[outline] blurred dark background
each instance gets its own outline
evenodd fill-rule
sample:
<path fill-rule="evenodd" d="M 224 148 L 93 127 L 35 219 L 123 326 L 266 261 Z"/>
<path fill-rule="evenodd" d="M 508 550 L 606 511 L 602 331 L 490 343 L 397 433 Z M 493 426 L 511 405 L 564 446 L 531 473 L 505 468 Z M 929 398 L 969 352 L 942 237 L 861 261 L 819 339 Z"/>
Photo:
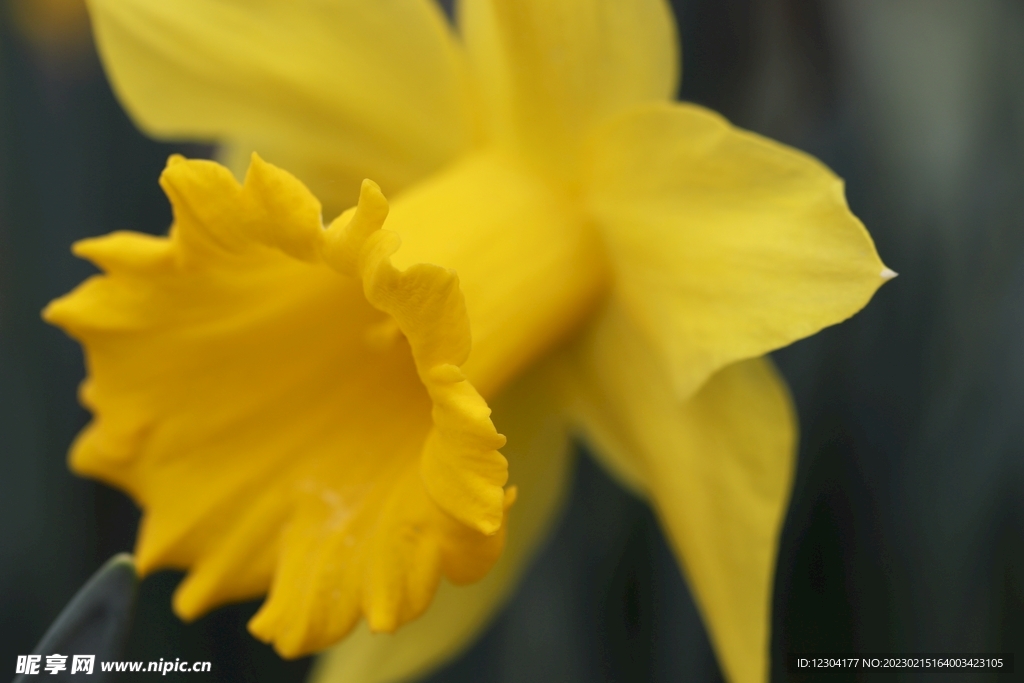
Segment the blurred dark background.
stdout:
<path fill-rule="evenodd" d="M 785 653 L 798 651 L 1013 652 L 1024 657 L 1024 3 L 1013 0 L 676 0 L 685 63 L 681 98 L 712 106 L 737 123 L 819 156 L 847 180 L 849 202 L 871 231 L 887 264 L 901 273 L 854 319 L 775 354 L 794 392 L 802 426 L 798 475 L 781 545 L 774 602 L 773 681 L 798 680 L 785 669 Z M 114 552 L 130 549 L 138 514 L 124 495 L 67 473 L 65 449 L 88 417 L 74 398 L 83 371 L 78 347 L 39 319 L 40 308 L 91 272 L 68 252 L 72 240 L 123 228 L 162 233 L 171 219 L 156 179 L 169 152 L 205 155 L 210 150 L 159 145 L 138 134 L 115 101 L 95 59 L 77 0 L 5 0 L 0 14 L 0 663 L 28 652 L 82 582 Z M 567 511 L 509 605 L 469 652 L 430 678 L 431 683 L 549 681 L 718 681 L 721 677 L 688 591 L 651 513 L 581 454 Z M 216 681 L 301 681 L 310 662 L 283 662 L 244 633 L 253 604 L 222 609 L 187 627 L 169 613 L 169 596 L 180 576 L 165 572 L 144 581 L 126 658 L 213 660 Z M 1011 676 L 985 673 L 968 680 L 1009 680 Z M 828 680 L 870 678 L 852 671 Z M 967 680 L 933 672 L 927 680 Z"/>

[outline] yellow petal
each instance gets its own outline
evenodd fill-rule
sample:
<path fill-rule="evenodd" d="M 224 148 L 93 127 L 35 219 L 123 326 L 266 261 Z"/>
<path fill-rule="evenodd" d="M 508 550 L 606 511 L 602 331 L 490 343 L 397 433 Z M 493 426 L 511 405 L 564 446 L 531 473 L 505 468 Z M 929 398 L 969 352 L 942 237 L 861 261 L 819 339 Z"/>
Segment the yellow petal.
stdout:
<path fill-rule="evenodd" d="M 892 273 L 880 261 L 868 232 L 846 206 L 842 181 L 812 157 L 756 135 L 733 128 L 717 114 L 693 105 L 652 104 L 636 107 L 598 134 L 589 163 L 590 204 L 605 238 L 616 279 L 614 295 L 667 363 L 679 397 L 691 395 L 715 370 L 740 359 L 759 356 L 843 320 L 857 312 Z"/>
<path fill-rule="evenodd" d="M 246 163 L 253 148 L 269 160 L 294 170 L 329 207 L 351 206 L 362 177 L 374 177 L 390 194 L 449 160 L 472 141 L 474 133 L 462 53 L 442 13 L 431 0 L 390 0 L 386 2 L 300 0 L 241 3 L 226 0 L 89 0 L 97 43 L 108 74 L 121 101 L 141 128 L 154 137 L 234 141 L 242 147 Z"/>
<path fill-rule="evenodd" d="M 503 451 L 509 461 L 510 481 L 518 490 L 519 498 L 509 514 L 506 550 L 486 578 L 470 586 L 456 587 L 442 581 L 434 601 L 422 617 L 393 634 L 373 634 L 366 628 L 358 628 L 350 637 L 321 657 L 313 674 L 313 683 L 394 683 L 420 675 L 455 655 L 477 637 L 514 587 L 555 517 L 565 491 L 571 458 L 563 421 L 553 403 L 553 393 L 546 376 L 547 367 L 539 367 L 506 390 L 492 402 L 496 425 L 510 439 Z"/>
<path fill-rule="evenodd" d="M 505 144 L 567 180 L 575 176 L 579 145 L 593 125 L 637 102 L 670 99 L 676 90 L 678 57 L 673 17 L 667 3 L 662 0 L 460 0 L 456 15 L 490 115 L 491 133 Z"/>
<path fill-rule="evenodd" d="M 472 383 L 485 397 L 495 396 L 503 386 L 580 329 L 608 289 L 607 260 L 599 236 L 571 196 L 498 150 L 486 149 L 467 157 L 397 197 L 387 224 L 402 236 L 403 247 L 395 256 L 395 264 L 405 268 L 415 263 L 441 263 L 459 273 L 460 287 L 466 298 L 474 348 L 464 368 Z"/>
<path fill-rule="evenodd" d="M 614 473 L 627 461 L 634 483 L 648 495 L 666 531 L 692 589 L 727 679 L 735 683 L 761 683 L 767 679 L 771 597 L 778 538 L 790 490 L 795 448 L 795 418 L 786 388 L 768 359 L 752 359 L 733 364 L 715 374 L 692 399 L 678 399 L 658 358 L 622 309 L 611 306 L 601 321 L 581 342 L 570 364 L 573 382 L 571 409 L 600 457 L 609 458 Z"/>
<path fill-rule="evenodd" d="M 458 583 L 478 580 L 499 557 L 504 540 L 503 519 L 516 493 L 503 487 L 508 473 L 487 406 L 460 373 L 469 347 L 469 325 L 455 275 L 439 266 L 419 264 L 400 272 L 390 264 L 398 237 L 380 228 L 389 207 L 374 183 L 364 183 L 358 207 L 323 229 L 318 202 L 297 179 L 255 158 L 243 186 L 218 164 L 172 158 L 161 179 L 176 218 L 168 239 L 123 232 L 78 243 L 76 251 L 106 271 L 50 305 L 44 316 L 84 343 L 89 376 L 81 395 L 95 418 L 72 447 L 72 468 L 128 489 L 144 510 L 137 550 L 140 572 L 168 566 L 190 569 L 175 597 L 175 611 L 189 619 L 225 601 L 271 593 L 249 628 L 289 657 L 336 643 L 363 615 L 374 630 L 391 631 L 425 610 L 443 574 Z M 434 468 L 429 492 L 420 470 Z M 379 329 L 390 326 L 398 331 L 382 341 Z"/>

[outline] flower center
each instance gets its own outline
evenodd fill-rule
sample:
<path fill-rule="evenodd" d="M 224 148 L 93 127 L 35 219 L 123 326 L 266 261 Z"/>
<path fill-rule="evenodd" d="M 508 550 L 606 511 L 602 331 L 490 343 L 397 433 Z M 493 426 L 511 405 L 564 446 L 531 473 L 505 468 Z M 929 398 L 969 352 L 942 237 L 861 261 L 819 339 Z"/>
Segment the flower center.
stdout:
<path fill-rule="evenodd" d="M 465 158 L 394 199 L 386 227 L 402 236 L 402 246 L 393 259 L 399 269 L 414 263 L 436 263 L 456 271 L 466 302 L 472 335 L 472 351 L 462 370 L 486 399 L 495 395 L 508 381 L 578 329 L 604 294 L 610 278 L 602 242 L 573 196 L 494 150 L 485 150 Z"/>

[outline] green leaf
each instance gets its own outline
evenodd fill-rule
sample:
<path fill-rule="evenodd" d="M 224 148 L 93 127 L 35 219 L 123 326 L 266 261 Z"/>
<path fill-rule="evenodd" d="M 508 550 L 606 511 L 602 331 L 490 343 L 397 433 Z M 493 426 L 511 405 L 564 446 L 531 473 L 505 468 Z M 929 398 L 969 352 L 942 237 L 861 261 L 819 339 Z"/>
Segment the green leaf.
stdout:
<path fill-rule="evenodd" d="M 99 662 L 117 658 L 122 651 L 128 632 L 137 590 L 138 580 L 132 556 L 123 552 L 111 558 L 92 576 L 67 605 L 50 627 L 31 654 L 43 655 L 39 673 L 43 674 L 47 655 L 56 654 L 67 655 L 66 669 L 54 675 L 46 673 L 46 683 L 59 683 L 63 681 L 85 681 L 89 683 L 101 683 L 111 675 L 101 671 Z M 96 655 L 93 675 L 71 674 L 72 656 L 77 655 Z M 18 674 L 13 683 L 28 683 L 39 678 L 39 674 L 35 675 Z"/>

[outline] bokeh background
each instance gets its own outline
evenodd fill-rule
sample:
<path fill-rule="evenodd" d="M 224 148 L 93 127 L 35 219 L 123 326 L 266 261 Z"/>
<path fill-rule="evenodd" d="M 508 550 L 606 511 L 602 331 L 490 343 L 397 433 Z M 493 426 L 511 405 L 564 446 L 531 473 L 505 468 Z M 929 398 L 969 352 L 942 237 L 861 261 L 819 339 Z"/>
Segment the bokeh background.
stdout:
<path fill-rule="evenodd" d="M 798 473 L 781 543 L 774 598 L 772 680 L 797 680 L 785 667 L 785 653 L 799 651 L 1024 652 L 1024 4 L 1017 0 L 675 0 L 685 62 L 681 98 L 714 107 L 736 123 L 816 154 L 846 179 L 850 205 L 869 227 L 887 264 L 901 273 L 855 318 L 774 355 L 793 390 L 802 426 Z M 91 272 L 68 252 L 72 240 L 124 228 L 160 233 L 170 224 L 169 209 L 155 181 L 168 154 L 209 155 L 211 149 L 154 143 L 137 132 L 113 98 L 93 50 L 80 0 L 0 0 L 0 664 L 29 651 L 76 589 L 110 554 L 131 548 L 138 513 L 124 495 L 67 473 L 65 449 L 87 418 L 74 396 L 83 371 L 78 347 L 39 319 L 39 310 Z M 428 679 L 432 682 L 716 681 L 722 678 L 689 593 L 647 505 L 620 490 L 582 450 L 565 511 L 511 602 L 470 651 Z M 145 580 L 125 658 L 212 660 L 215 681 L 302 681 L 310 661 L 283 662 L 247 635 L 243 626 L 256 605 L 229 606 L 185 627 L 169 612 L 169 596 L 180 576 L 167 572 Z M 851 671 L 828 680 L 882 680 Z M 968 680 L 1010 680 L 1011 675 L 974 673 Z M 927 680 L 967 680 L 933 672 Z"/>

